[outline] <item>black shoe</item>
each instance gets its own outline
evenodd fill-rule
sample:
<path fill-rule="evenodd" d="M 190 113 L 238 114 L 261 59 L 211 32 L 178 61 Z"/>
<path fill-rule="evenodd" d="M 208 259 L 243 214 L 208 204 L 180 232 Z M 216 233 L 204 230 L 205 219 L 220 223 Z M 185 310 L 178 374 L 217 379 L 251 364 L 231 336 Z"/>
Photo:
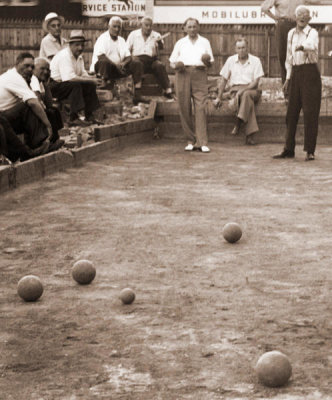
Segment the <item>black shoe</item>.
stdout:
<path fill-rule="evenodd" d="M 275 155 L 271 158 L 278 159 L 293 158 L 295 157 L 295 153 L 292 151 L 284 150 L 279 154 Z"/>
<path fill-rule="evenodd" d="M 57 151 L 59 149 L 64 145 L 65 141 L 61 139 L 57 139 L 55 142 L 51 142 L 49 146 L 48 151 L 49 152 Z"/>
<path fill-rule="evenodd" d="M 134 105 L 138 105 L 140 103 L 145 103 L 147 104 L 151 102 L 147 99 L 146 99 L 140 95 L 134 95 L 133 99 L 133 103 Z"/>
<path fill-rule="evenodd" d="M 246 139 L 245 144 L 249 146 L 255 146 L 256 144 L 256 143 L 253 138 L 252 136 L 254 135 L 248 135 L 250 136 L 246 136 Z"/>
<path fill-rule="evenodd" d="M 305 156 L 305 161 L 311 161 L 315 160 L 315 155 L 312 153 L 307 153 L 306 158 Z"/>

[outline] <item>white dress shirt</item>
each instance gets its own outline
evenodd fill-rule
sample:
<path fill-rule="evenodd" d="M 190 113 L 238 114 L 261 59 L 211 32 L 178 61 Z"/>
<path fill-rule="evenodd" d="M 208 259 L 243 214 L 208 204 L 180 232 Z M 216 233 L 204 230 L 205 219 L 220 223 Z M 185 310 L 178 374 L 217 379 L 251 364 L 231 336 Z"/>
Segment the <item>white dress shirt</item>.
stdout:
<path fill-rule="evenodd" d="M 249 53 L 248 58 L 243 65 L 238 58 L 238 54 L 228 57 L 224 65 L 221 70 L 220 75 L 228 82 L 231 87 L 235 85 L 245 85 L 249 84 L 255 80 L 259 78 L 264 76 L 264 73 L 261 62 L 259 58 Z"/>
<path fill-rule="evenodd" d="M 287 52 L 285 64 L 286 70 L 287 72 L 286 79 L 290 79 L 293 64 L 294 65 L 299 65 L 313 63 L 318 63 L 318 50 L 319 36 L 317 30 L 308 25 L 301 31 L 299 31 L 295 28 L 291 29 L 288 33 L 287 46 Z M 295 51 L 296 46 L 303 46 L 304 51 Z"/>
<path fill-rule="evenodd" d="M 52 59 L 54 55 L 58 53 L 61 49 L 63 49 L 66 43 L 66 40 L 62 37 L 60 38 L 61 44 L 59 42 L 54 36 L 49 33 L 43 38 L 41 42 L 40 49 L 39 57 L 43 57 L 48 59 Z"/>
<path fill-rule="evenodd" d="M 8 110 L 15 106 L 19 103 L 24 102 L 31 99 L 37 99 L 37 97 L 23 77 L 17 71 L 15 67 L 8 70 L 0 76 L 0 111 Z"/>
<path fill-rule="evenodd" d="M 35 92 L 40 92 L 41 94 L 45 93 L 45 89 L 43 83 L 39 81 L 39 80 L 36 75 L 32 75 L 32 76 L 30 84 L 30 88 Z"/>
<path fill-rule="evenodd" d="M 113 62 L 117 65 L 121 63 L 125 58 L 131 55 L 128 47 L 124 38 L 118 36 L 117 40 L 113 40 L 110 35 L 109 30 L 100 35 L 95 44 L 90 69 L 91 73 L 95 71 L 95 65 L 98 61 L 98 57 L 103 54 Z"/>
<path fill-rule="evenodd" d="M 66 47 L 56 54 L 52 60 L 50 64 L 51 78 L 58 82 L 62 82 L 71 80 L 77 77 L 87 77 L 89 76 L 84 66 L 84 60 L 82 54 L 76 59 L 73 55 L 71 51 L 70 47 Z"/>
<path fill-rule="evenodd" d="M 159 32 L 152 31 L 148 38 L 144 38 L 142 33 L 142 29 L 138 29 L 131 32 L 127 39 L 127 44 L 130 51 L 133 56 L 147 55 L 154 58 L 157 54 L 157 50 L 158 46 L 157 41 L 161 36 Z"/>
<path fill-rule="evenodd" d="M 188 35 L 181 39 L 176 42 L 172 53 L 169 59 L 170 63 L 174 64 L 175 63 L 181 61 L 186 66 L 204 66 L 204 64 L 201 60 L 202 54 L 209 54 L 211 58 L 211 62 L 215 61 L 214 60 L 211 47 L 209 40 L 199 35 L 196 41 L 192 42 Z"/>

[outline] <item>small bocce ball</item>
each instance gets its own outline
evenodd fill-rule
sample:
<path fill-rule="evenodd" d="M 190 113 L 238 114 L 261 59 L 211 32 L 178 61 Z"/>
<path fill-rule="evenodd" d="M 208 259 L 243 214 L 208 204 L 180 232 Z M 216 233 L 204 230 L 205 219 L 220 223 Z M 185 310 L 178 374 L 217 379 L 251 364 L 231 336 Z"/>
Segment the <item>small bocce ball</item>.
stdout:
<path fill-rule="evenodd" d="M 32 275 L 27 275 L 19 280 L 17 290 L 19 296 L 24 300 L 28 302 L 31 301 L 35 301 L 40 298 L 43 292 L 43 286 L 39 277 Z"/>
<path fill-rule="evenodd" d="M 241 237 L 242 235 L 242 231 L 240 226 L 236 223 L 229 223 L 225 225 L 223 229 L 223 235 L 226 241 L 227 241 L 230 243 L 234 243 L 238 241 Z"/>
<path fill-rule="evenodd" d="M 80 284 L 88 284 L 92 282 L 95 277 L 96 273 L 96 269 L 95 268 L 91 262 L 87 260 L 78 260 L 74 265 L 72 269 L 72 276 L 74 280 Z"/>
<path fill-rule="evenodd" d="M 208 53 L 204 53 L 201 58 L 201 60 L 204 64 L 210 62 L 211 58 L 211 57 Z"/>
<path fill-rule="evenodd" d="M 126 288 L 122 290 L 120 294 L 120 298 L 124 305 L 125 304 L 131 304 L 135 299 L 135 294 L 133 290 L 129 288 Z"/>
<path fill-rule="evenodd" d="M 276 387 L 285 385 L 288 381 L 292 373 L 292 368 L 288 357 L 284 354 L 278 351 L 271 351 L 263 354 L 259 359 L 256 365 L 255 369 L 259 379 L 261 383 L 269 387 Z"/>

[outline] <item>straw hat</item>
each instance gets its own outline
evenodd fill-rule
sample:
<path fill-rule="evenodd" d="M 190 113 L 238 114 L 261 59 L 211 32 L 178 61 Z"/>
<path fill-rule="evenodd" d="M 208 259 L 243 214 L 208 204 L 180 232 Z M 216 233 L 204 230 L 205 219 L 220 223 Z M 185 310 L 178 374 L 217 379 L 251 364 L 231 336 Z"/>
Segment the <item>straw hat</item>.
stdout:
<path fill-rule="evenodd" d="M 52 20 L 56 19 L 60 21 L 61 25 L 65 24 L 64 23 L 64 17 L 61 16 L 54 12 L 50 12 L 52 13 L 47 14 L 42 24 L 42 29 L 46 32 L 48 32 L 48 25 L 51 21 Z"/>
<path fill-rule="evenodd" d="M 67 43 L 84 42 L 90 41 L 90 39 L 85 39 L 85 38 L 84 34 L 82 30 L 72 30 L 70 34 L 70 36 L 68 40 L 67 39 Z"/>

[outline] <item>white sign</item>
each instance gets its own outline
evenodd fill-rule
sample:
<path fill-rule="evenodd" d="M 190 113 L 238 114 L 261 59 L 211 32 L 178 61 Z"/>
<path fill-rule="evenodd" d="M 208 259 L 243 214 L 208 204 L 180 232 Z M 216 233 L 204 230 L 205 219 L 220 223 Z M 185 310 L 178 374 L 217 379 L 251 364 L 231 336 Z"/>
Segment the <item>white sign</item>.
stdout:
<path fill-rule="evenodd" d="M 274 23 L 274 20 L 264 14 L 259 6 L 193 6 L 189 7 L 181 6 L 154 6 L 153 13 L 153 19 L 155 23 L 182 24 L 188 17 L 192 17 L 198 19 L 200 23 L 205 24 L 265 24 Z M 332 6 L 306 6 L 310 9 L 312 18 L 311 23 L 332 24 Z"/>
<path fill-rule="evenodd" d="M 116 15 L 132 15 L 143 16 L 145 15 L 146 7 L 145 0 L 82 0 L 82 15 L 86 16 L 95 17 L 109 15 L 113 14 Z"/>

